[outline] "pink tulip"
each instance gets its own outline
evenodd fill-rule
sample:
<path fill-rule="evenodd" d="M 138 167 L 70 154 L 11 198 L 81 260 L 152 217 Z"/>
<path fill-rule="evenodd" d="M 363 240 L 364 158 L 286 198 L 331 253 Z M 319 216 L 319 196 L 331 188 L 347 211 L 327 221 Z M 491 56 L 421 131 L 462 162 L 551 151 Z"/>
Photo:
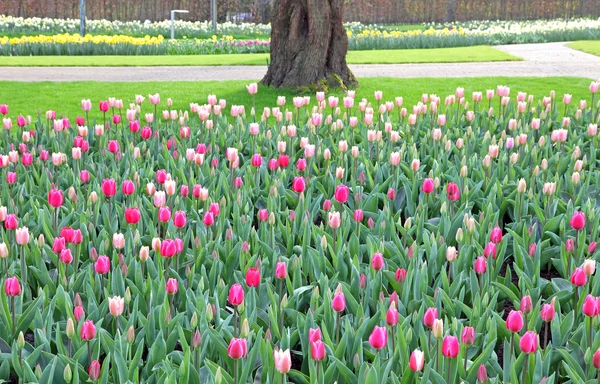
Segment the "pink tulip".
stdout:
<path fill-rule="evenodd" d="M 325 346 L 325 345 L 322 341 L 318 340 L 317 341 L 311 342 L 310 347 L 311 345 L 311 357 L 316 361 L 320 361 L 324 359 L 326 355 Z"/>
<path fill-rule="evenodd" d="M 393 306 L 388 309 L 388 310 L 386 314 L 386 324 L 389 326 L 395 326 L 397 325 L 399 316 L 398 311 L 394 306 Z"/>
<path fill-rule="evenodd" d="M 375 349 L 380 349 L 384 348 L 387 344 L 388 336 L 386 327 L 375 326 L 369 338 L 369 342 L 371 346 Z"/>
<path fill-rule="evenodd" d="M 106 256 L 99 256 L 94 265 L 94 266 L 96 273 L 100 274 L 100 275 L 108 273 L 110 270 L 110 259 Z"/>
<path fill-rule="evenodd" d="M 523 319 L 522 315 L 520 311 L 511 310 L 506 320 L 506 326 L 509 331 L 514 332 L 520 332 L 523 326 Z"/>
<path fill-rule="evenodd" d="M 259 286 L 261 281 L 260 272 L 257 268 L 250 268 L 247 270 L 246 277 L 246 283 L 248 287 L 253 287 L 255 288 Z"/>
<path fill-rule="evenodd" d="M 586 219 L 585 215 L 584 213 L 580 211 L 575 211 L 577 212 L 574 212 L 570 222 L 571 227 L 577 231 L 581 230 L 585 227 Z"/>
<path fill-rule="evenodd" d="M 287 276 L 287 266 L 285 262 L 277 262 L 275 272 L 276 278 L 281 279 L 285 279 Z"/>
<path fill-rule="evenodd" d="M 417 372 L 423 370 L 424 364 L 424 352 L 421 351 L 417 349 L 412 352 L 409 361 L 409 366 L 412 371 Z"/>
<path fill-rule="evenodd" d="M 481 275 L 486 273 L 487 266 L 487 262 L 485 257 L 481 256 L 479 256 L 475 261 L 474 269 L 476 273 Z"/>
<path fill-rule="evenodd" d="M 343 292 L 336 292 L 332 301 L 332 307 L 336 312 L 340 312 L 344 311 L 346 307 L 346 303 L 345 296 Z"/>
<path fill-rule="evenodd" d="M 498 227 L 496 227 L 491 231 L 490 236 L 490 241 L 496 244 L 500 243 L 502 240 L 502 230 Z"/>
<path fill-rule="evenodd" d="M 284 375 L 290 371 L 292 365 L 290 351 L 289 349 L 284 350 L 274 350 L 274 365 L 276 370 Z"/>
<path fill-rule="evenodd" d="M 80 332 L 80 336 L 82 340 L 86 340 L 88 341 L 93 340 L 96 334 L 96 328 L 93 321 L 91 320 L 86 320 L 82 325 Z"/>
<path fill-rule="evenodd" d="M 5 292 L 7 296 L 9 296 L 13 297 L 18 296 L 21 292 L 21 287 L 17 277 L 10 277 L 5 280 Z"/>
<path fill-rule="evenodd" d="M 475 331 L 473 327 L 467 327 L 464 327 L 462 334 L 462 343 L 468 346 L 473 345 L 475 340 Z"/>
<path fill-rule="evenodd" d="M 166 284 L 165 291 L 166 289 L 167 294 L 171 295 L 175 295 L 178 291 L 178 282 L 177 280 L 173 278 L 169 278 Z"/>
<path fill-rule="evenodd" d="M 371 261 L 372 267 L 375 271 L 378 271 L 382 269 L 384 265 L 384 261 L 383 256 L 381 253 L 376 252 L 373 256 Z"/>
<path fill-rule="evenodd" d="M 305 181 L 303 177 L 299 176 L 297 177 L 295 177 L 292 184 L 292 190 L 297 193 L 302 193 L 305 189 Z"/>
<path fill-rule="evenodd" d="M 453 336 L 447 336 L 443 339 L 442 346 L 442 354 L 447 358 L 454 358 L 458 355 L 460 347 L 459 348 L 459 343 L 457 338 Z"/>
<path fill-rule="evenodd" d="M 434 189 L 434 184 L 433 179 L 429 178 L 426 178 L 423 182 L 422 187 L 422 191 L 427 194 L 432 193 Z"/>
<path fill-rule="evenodd" d="M 246 339 L 240 338 L 232 338 L 227 349 L 228 356 L 235 360 L 237 360 L 246 357 L 247 353 L 247 343 Z"/>
<path fill-rule="evenodd" d="M 545 304 L 543 305 L 541 310 L 540 315 L 543 321 L 547 322 L 551 322 L 555 317 L 556 314 L 554 306 L 554 299 L 555 301 L 554 297 L 551 302 L 552 303 Z"/>
<path fill-rule="evenodd" d="M 521 338 L 519 343 L 521 351 L 524 353 L 531 354 L 537 352 L 538 342 L 538 335 L 533 331 L 527 331 Z"/>
<path fill-rule="evenodd" d="M 587 282 L 587 277 L 584 270 L 581 268 L 576 268 L 573 272 L 572 276 L 571 277 L 571 283 L 577 287 L 581 287 L 585 285 Z"/>
<path fill-rule="evenodd" d="M 599 313 L 598 302 L 597 298 L 592 295 L 588 294 L 586 297 L 582 306 L 582 311 L 586 316 L 591 317 L 595 316 Z"/>
<path fill-rule="evenodd" d="M 402 283 L 406 280 L 407 275 L 407 271 L 405 269 L 401 268 L 400 268 L 396 270 L 395 277 L 396 281 Z"/>
<path fill-rule="evenodd" d="M 437 308 L 433 307 L 427 309 L 424 315 L 424 319 L 423 321 L 425 326 L 429 328 L 433 328 L 434 319 L 435 321 L 438 317 L 438 312 Z"/>

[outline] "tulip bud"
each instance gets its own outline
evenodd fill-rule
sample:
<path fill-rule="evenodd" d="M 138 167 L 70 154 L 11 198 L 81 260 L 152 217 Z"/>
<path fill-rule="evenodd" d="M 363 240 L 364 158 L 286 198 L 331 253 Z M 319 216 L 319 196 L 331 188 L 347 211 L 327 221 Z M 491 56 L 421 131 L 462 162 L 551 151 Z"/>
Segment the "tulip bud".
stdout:
<path fill-rule="evenodd" d="M 207 304 L 206 307 L 205 314 L 208 323 L 211 323 L 214 317 L 213 314 L 212 308 L 210 304 Z"/>
<path fill-rule="evenodd" d="M 43 373 L 42 369 L 40 365 L 41 364 L 37 364 L 35 368 L 35 372 L 34 372 L 37 379 L 40 380 Z"/>
<path fill-rule="evenodd" d="M 249 323 L 247 318 L 246 317 L 242 323 L 240 330 L 240 337 L 243 338 L 247 338 L 249 334 L 250 330 L 249 327 Z"/>
<path fill-rule="evenodd" d="M 215 384 L 222 384 L 223 380 L 223 376 L 222 374 L 221 367 L 218 367 L 215 374 Z"/>
<path fill-rule="evenodd" d="M 443 332 L 444 334 L 443 327 L 443 320 L 441 319 L 435 319 L 433 323 L 432 330 L 432 334 L 435 338 L 440 339 L 443 337 Z"/>
<path fill-rule="evenodd" d="M 132 343 L 135 341 L 135 330 L 133 326 L 130 326 L 127 332 L 126 338 L 127 342 L 131 344 Z"/>
<path fill-rule="evenodd" d="M 24 335 L 22 331 L 20 331 L 20 332 L 17 339 L 17 346 L 19 349 L 23 349 L 25 345 Z"/>
<path fill-rule="evenodd" d="M 202 337 L 200 332 L 198 331 L 200 330 L 196 330 L 191 342 L 192 347 L 196 348 L 200 348 L 202 344 Z"/>
<path fill-rule="evenodd" d="M 68 318 L 65 331 L 68 338 L 71 339 L 73 336 L 75 332 L 74 325 L 72 318 Z"/>
<path fill-rule="evenodd" d="M 284 294 L 282 300 L 281 298 L 280 307 L 282 308 L 286 308 L 288 304 L 288 299 L 287 294 L 288 293 Z"/>
<path fill-rule="evenodd" d="M 196 312 L 194 312 L 190 321 L 190 327 L 192 328 L 196 328 L 198 323 L 198 317 Z"/>
<path fill-rule="evenodd" d="M 64 380 L 68 383 L 70 383 L 72 379 L 72 372 L 71 368 L 69 364 L 68 363 L 65 367 L 63 375 Z"/>

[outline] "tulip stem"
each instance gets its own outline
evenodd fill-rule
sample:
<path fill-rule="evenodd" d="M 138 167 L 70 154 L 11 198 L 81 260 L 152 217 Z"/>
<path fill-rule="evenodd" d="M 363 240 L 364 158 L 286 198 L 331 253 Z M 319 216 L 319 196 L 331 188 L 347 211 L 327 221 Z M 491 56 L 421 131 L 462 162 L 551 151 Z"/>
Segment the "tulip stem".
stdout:
<path fill-rule="evenodd" d="M 590 352 L 592 350 L 593 334 L 593 329 L 592 318 L 590 315 L 589 320 L 589 342 L 588 347 L 590 348 Z M 587 364 L 586 367 L 586 377 L 589 369 L 589 365 L 591 364 Z"/>
<path fill-rule="evenodd" d="M 546 348 L 548 344 L 548 333 L 549 323 L 547 322 L 545 322 L 544 340 L 544 348 Z"/>
<path fill-rule="evenodd" d="M 512 361 L 512 356 L 514 356 L 514 338 L 515 332 L 512 332 L 511 337 L 510 349 L 511 359 Z"/>
<path fill-rule="evenodd" d="M 234 383 L 237 384 L 238 382 L 238 360 L 240 359 L 236 359 L 235 361 L 234 359 Z"/>
<path fill-rule="evenodd" d="M 526 354 L 525 359 L 524 367 L 523 369 L 522 384 L 526 384 L 527 374 L 528 367 L 529 363 L 529 354 Z"/>
<path fill-rule="evenodd" d="M 447 383 L 449 384 L 450 382 L 451 365 L 452 361 L 449 357 L 448 361 L 447 370 Z"/>
<path fill-rule="evenodd" d="M 27 271 L 25 259 L 25 246 L 24 244 L 21 248 L 21 271 L 23 283 L 23 288 L 25 289 L 27 285 Z"/>
<path fill-rule="evenodd" d="M 440 353 L 439 342 L 439 338 L 438 340 L 436 335 L 436 371 L 439 372 L 439 357 Z"/>
<path fill-rule="evenodd" d="M 237 337 L 237 305 L 234 305 L 234 336 Z"/>
<path fill-rule="evenodd" d="M 341 312 L 338 312 L 337 315 L 337 319 L 336 336 L 336 344 L 339 344 L 339 340 L 341 324 Z"/>
<path fill-rule="evenodd" d="M 466 373 L 467 367 L 468 351 L 468 347 L 469 346 L 465 345 L 465 349 L 464 364 L 464 369 Z"/>
<path fill-rule="evenodd" d="M 91 366 L 92 360 L 91 341 L 91 340 L 88 340 L 87 346 L 88 352 L 88 361 L 90 366 Z"/>
<path fill-rule="evenodd" d="M 15 296 L 11 296 L 11 303 L 12 321 L 12 328 L 13 334 L 15 331 Z"/>

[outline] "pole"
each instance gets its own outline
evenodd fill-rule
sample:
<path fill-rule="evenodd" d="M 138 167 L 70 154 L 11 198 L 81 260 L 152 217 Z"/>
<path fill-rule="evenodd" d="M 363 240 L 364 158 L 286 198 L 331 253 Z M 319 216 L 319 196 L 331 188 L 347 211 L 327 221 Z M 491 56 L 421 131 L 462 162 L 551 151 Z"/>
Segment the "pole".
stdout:
<path fill-rule="evenodd" d="M 216 0 L 211 0 L 211 11 L 212 27 L 215 32 L 216 32 L 217 28 L 217 11 Z"/>
<path fill-rule="evenodd" d="M 173 40 L 175 38 L 174 33 L 174 23 L 175 11 L 171 11 L 171 40 Z"/>
<path fill-rule="evenodd" d="M 85 36 L 85 0 L 80 0 L 80 33 L 82 37 Z"/>

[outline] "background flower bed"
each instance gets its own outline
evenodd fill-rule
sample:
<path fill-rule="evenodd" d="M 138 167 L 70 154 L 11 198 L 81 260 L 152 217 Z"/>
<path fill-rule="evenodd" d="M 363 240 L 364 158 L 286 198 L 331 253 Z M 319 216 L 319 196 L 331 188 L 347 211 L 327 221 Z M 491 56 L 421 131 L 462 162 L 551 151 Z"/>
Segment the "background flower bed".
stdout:
<path fill-rule="evenodd" d="M 89 374 L 103 382 L 140 378 L 153 382 L 175 381 L 232 382 L 236 364 L 241 383 L 251 379 L 279 381 L 284 370 L 294 382 L 392 382 L 414 382 L 415 377 L 436 383 L 483 378 L 482 363 L 488 376 L 507 382 L 549 382 L 596 377 L 597 305 L 598 283 L 590 260 L 595 260 L 598 217 L 596 195 L 597 93 L 587 94 L 586 103 L 555 95 L 532 98 L 501 86 L 482 94 L 459 89 L 442 99 L 427 93 L 415 105 L 383 93 L 347 95 L 346 99 L 317 95 L 295 99 L 278 98 L 252 116 L 255 97 L 247 95 L 244 109 L 212 95 L 177 111 L 157 95 L 131 97 L 131 104 L 113 98 L 93 104 L 84 99 L 78 118 L 44 111 L 30 119 L 3 106 L 2 204 L 7 206 L 3 234 L 8 275 L 20 280 L 21 292 L 6 282 L 0 314 L 1 375 L 19 376 L 35 382 L 86 380 Z M 75 259 L 68 263 L 54 243 L 70 235 L 67 226 L 79 229 L 82 237 L 69 248 Z M 273 353 L 275 347 L 291 349 L 290 372 Z M 136 207 L 141 214 L 136 224 L 125 210 Z M 424 351 L 423 361 L 410 355 L 416 348 Z M 162 245 L 181 238 L 174 250 Z M 111 266 L 99 262 L 100 255 L 107 255 Z M 238 336 L 245 340 L 247 351 L 239 347 Z"/>
<path fill-rule="evenodd" d="M 170 41 L 164 38 L 170 36 L 170 24 L 166 21 L 157 23 L 89 21 L 87 30 L 92 36 L 80 37 L 77 33 L 80 23 L 76 20 L 34 19 L 24 19 L 2 16 L 0 20 L 0 31 L 9 34 L 0 39 L 0 51 L 2 55 L 127 55 L 243 53 L 269 52 L 270 25 L 220 23 L 217 34 L 213 36 L 208 23 L 176 21 L 177 41 Z M 577 19 L 528 22 L 475 22 L 447 24 L 432 24 L 409 30 L 396 30 L 392 27 L 346 23 L 350 50 L 430 48 L 483 45 L 511 44 L 600 39 L 600 20 Z"/>

